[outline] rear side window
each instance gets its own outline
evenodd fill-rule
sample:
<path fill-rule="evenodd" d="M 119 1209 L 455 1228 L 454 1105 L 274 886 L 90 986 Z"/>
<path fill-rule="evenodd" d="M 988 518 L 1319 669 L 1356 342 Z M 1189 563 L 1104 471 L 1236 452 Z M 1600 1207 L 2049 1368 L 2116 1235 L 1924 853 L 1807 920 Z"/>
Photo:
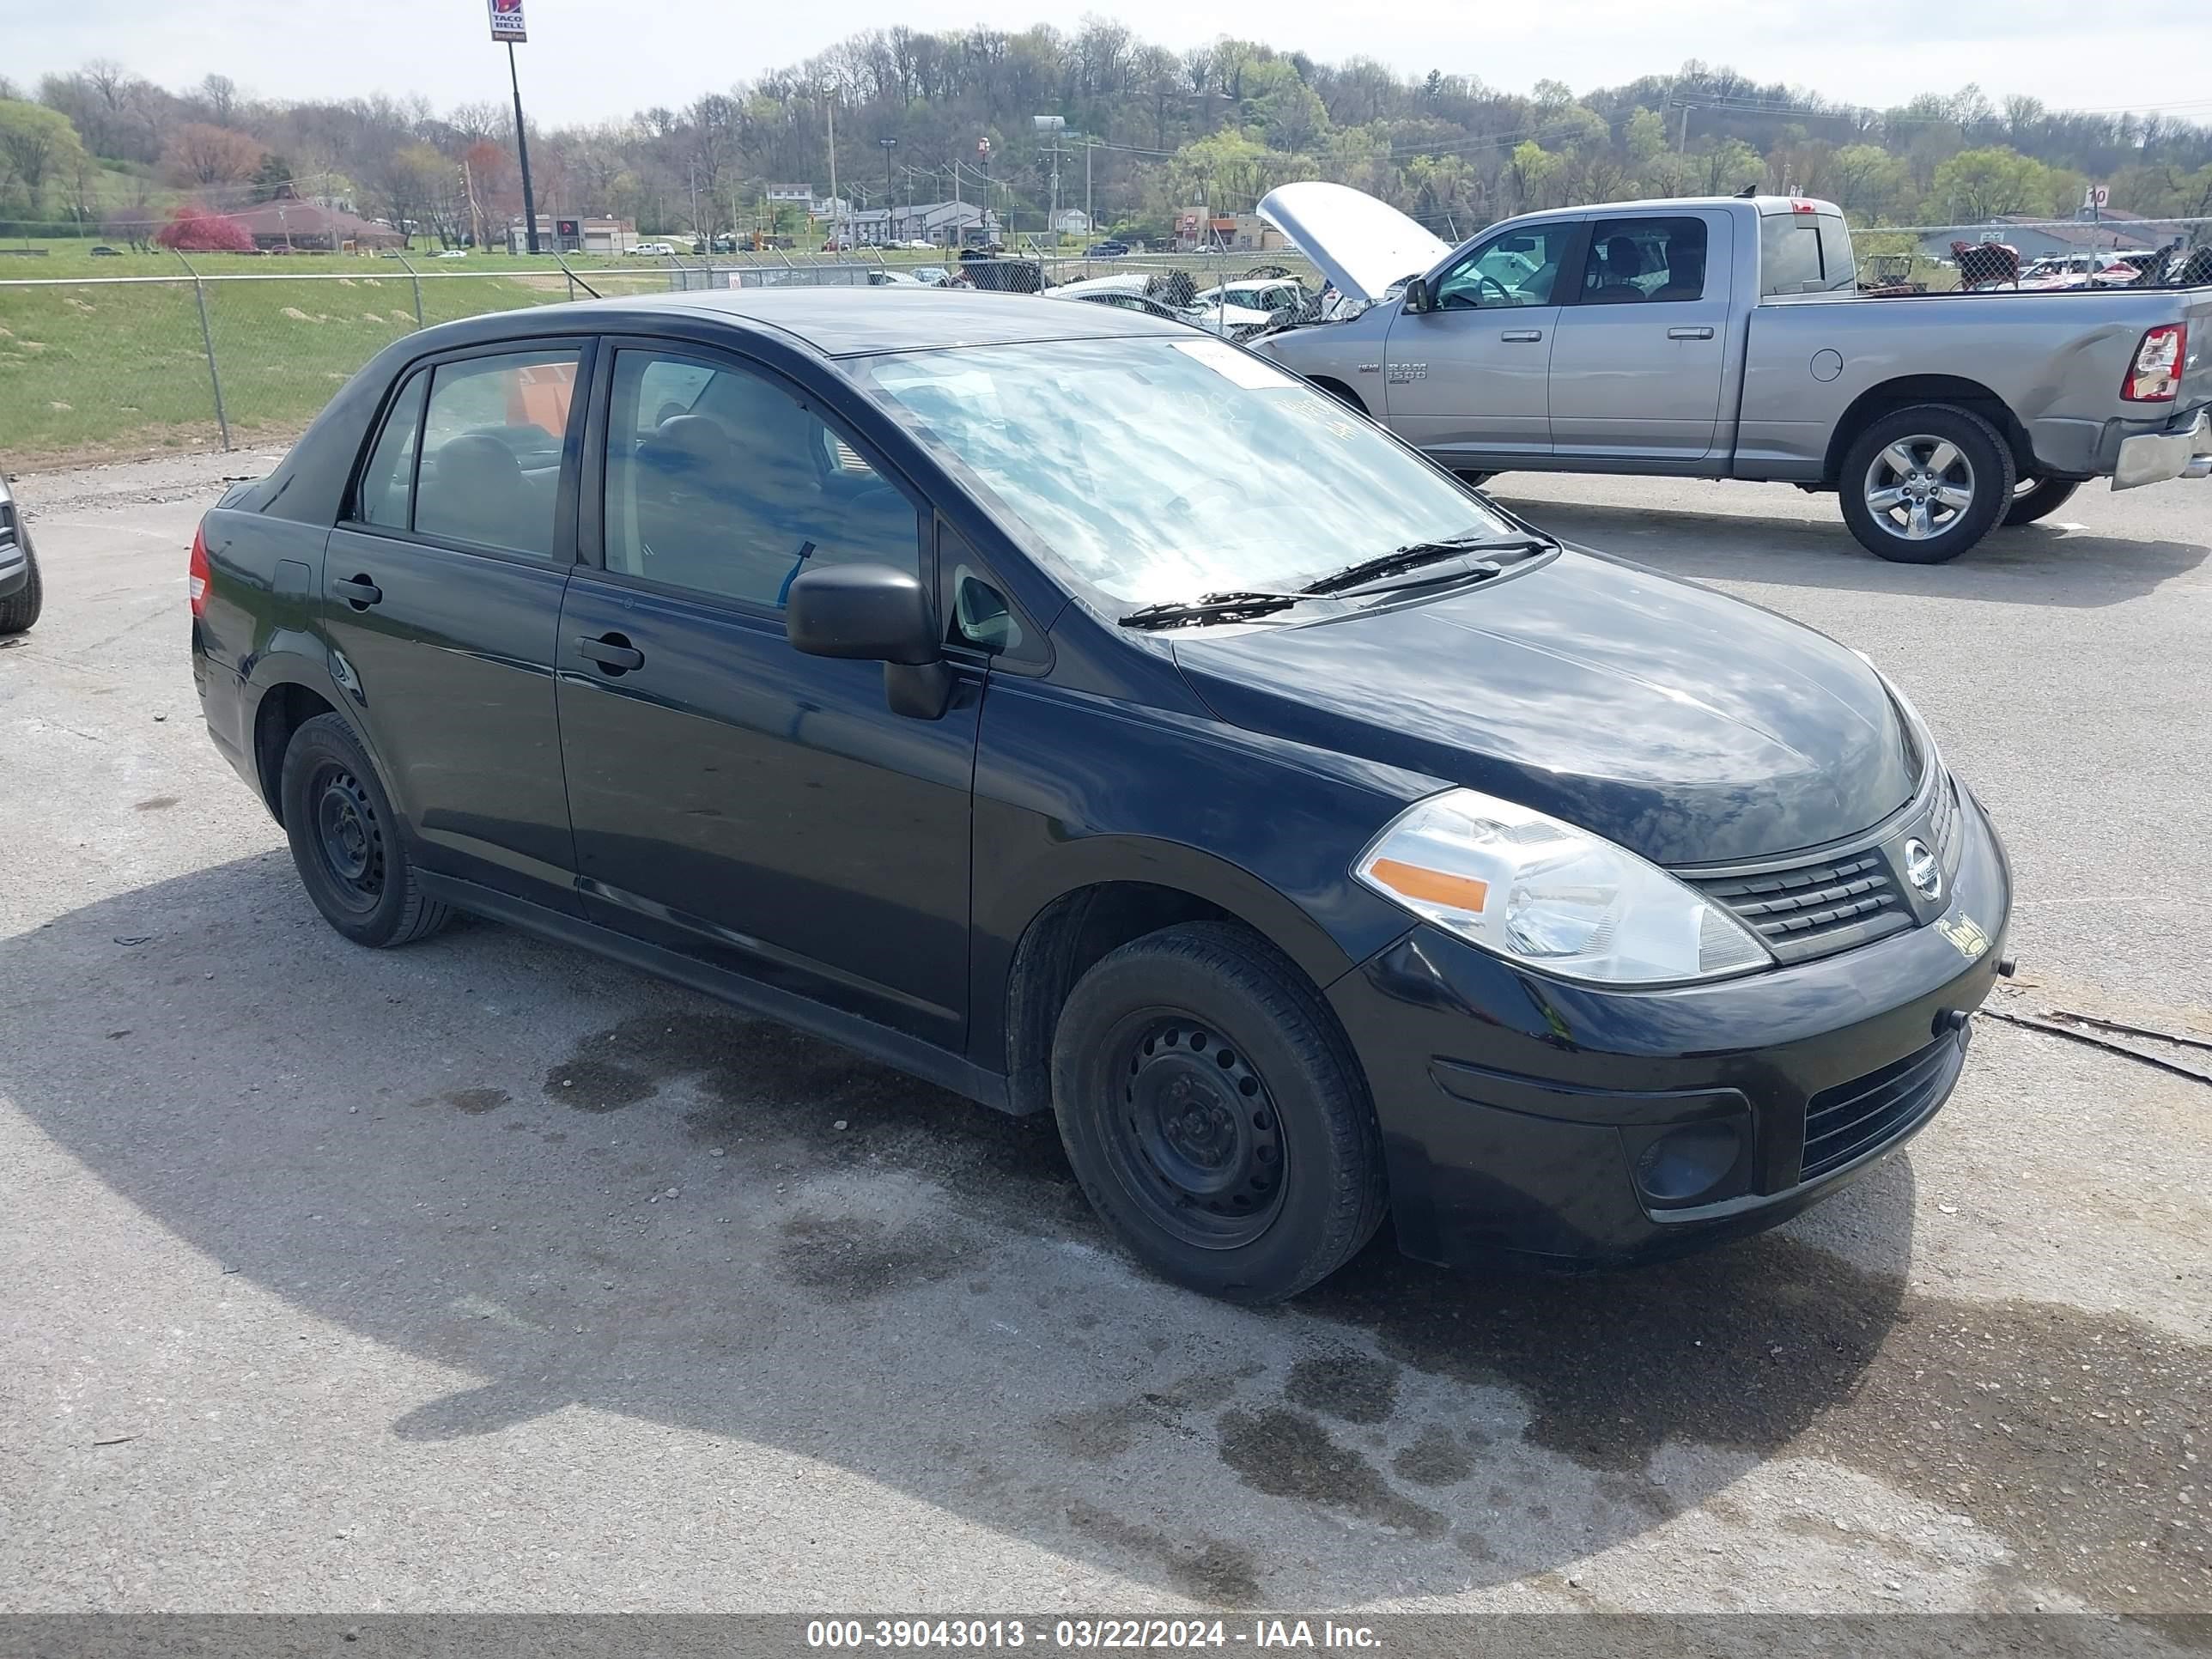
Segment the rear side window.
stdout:
<path fill-rule="evenodd" d="M 1707 226 L 1698 216 L 1601 220 L 1595 227 L 1584 267 L 1583 299 L 1585 303 L 1694 301 L 1704 297 L 1707 270 Z"/>
<path fill-rule="evenodd" d="M 1835 215 L 1777 214 L 1760 217 L 1762 296 L 1824 292 L 1850 289 L 1856 285 L 1856 271 L 1849 234 L 1844 221 Z"/>
<path fill-rule="evenodd" d="M 363 523 L 404 531 L 409 526 L 414 477 L 414 463 L 423 399 L 429 380 L 428 370 L 419 370 L 413 374 L 394 402 L 361 479 L 356 517 Z"/>
<path fill-rule="evenodd" d="M 562 450 L 580 355 L 571 349 L 516 352 L 438 364 L 433 374 L 423 424 L 422 451 L 414 505 L 413 528 L 419 533 L 540 557 L 551 556 Z"/>

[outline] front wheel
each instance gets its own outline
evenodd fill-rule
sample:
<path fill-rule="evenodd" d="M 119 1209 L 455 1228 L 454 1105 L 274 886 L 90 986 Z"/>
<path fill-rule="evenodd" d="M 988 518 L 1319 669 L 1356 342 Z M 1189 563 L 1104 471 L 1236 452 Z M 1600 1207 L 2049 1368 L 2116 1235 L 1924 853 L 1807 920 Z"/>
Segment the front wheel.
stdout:
<path fill-rule="evenodd" d="M 42 608 L 42 579 L 35 556 L 26 536 L 21 544 L 26 566 L 24 586 L 5 599 L 0 599 L 0 636 L 27 631 L 38 619 Z"/>
<path fill-rule="evenodd" d="M 1281 1301 L 1328 1276 L 1367 1242 L 1383 1217 L 1386 1197 L 1381 1139 L 1362 1069 L 1326 1004 L 1295 966 L 1257 937 L 1231 924 L 1200 922 L 1159 931 L 1117 949 L 1093 966 L 1072 990 L 1055 1030 L 1052 1063 L 1054 1106 L 1070 1162 L 1090 1200 L 1136 1255 L 1162 1276 L 1208 1293 L 1252 1304 Z"/>
<path fill-rule="evenodd" d="M 2049 479 L 2027 479 L 2019 481 L 2003 520 L 2006 526 L 2016 526 L 2038 521 L 2061 507 L 2080 488 L 2079 481 Z"/>
<path fill-rule="evenodd" d="M 2016 477 L 2012 451 L 1990 423 L 1970 410 L 1951 405 L 1925 404 L 1899 410 L 1872 422 L 1851 444 L 1843 459 L 1838 493 L 1845 521 L 1861 544 L 1886 561 L 1932 565 L 1954 558 L 1981 540 L 2012 504 Z"/>

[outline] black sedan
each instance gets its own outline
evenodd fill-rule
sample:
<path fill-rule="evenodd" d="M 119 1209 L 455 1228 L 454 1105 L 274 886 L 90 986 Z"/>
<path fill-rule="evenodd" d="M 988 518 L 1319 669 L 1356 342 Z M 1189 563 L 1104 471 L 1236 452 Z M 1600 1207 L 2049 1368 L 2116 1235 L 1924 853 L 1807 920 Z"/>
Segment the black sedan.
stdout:
<path fill-rule="evenodd" d="M 285 827 L 308 896 L 346 938 L 383 947 L 427 936 L 456 908 L 509 921 L 683 981 L 1016 1113 L 1052 1110 L 1084 1188 L 1139 1258 L 1182 1283 L 1251 1302 L 1287 1297 L 1331 1273 L 1389 1216 L 1407 1252 L 1449 1264 L 1504 1255 L 1561 1267 L 1632 1261 L 1771 1224 L 1846 1182 L 1928 1122 L 1952 1090 L 2003 949 L 2010 878 L 1993 829 L 1906 701 L 1862 657 L 1770 612 L 1552 541 L 1340 404 L 1236 347 L 1137 313 L 1006 296 L 790 289 L 618 300 L 491 315 L 408 336 L 356 377 L 269 478 L 234 488 L 204 520 L 191 558 L 193 665 L 211 737 Z"/>

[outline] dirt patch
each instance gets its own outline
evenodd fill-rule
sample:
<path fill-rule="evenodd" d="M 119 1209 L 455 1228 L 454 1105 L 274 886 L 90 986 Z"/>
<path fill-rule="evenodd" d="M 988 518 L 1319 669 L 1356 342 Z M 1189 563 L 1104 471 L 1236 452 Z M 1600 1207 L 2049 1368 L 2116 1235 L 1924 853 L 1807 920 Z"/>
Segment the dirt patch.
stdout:
<path fill-rule="evenodd" d="M 467 1115 L 483 1115 L 509 1103 L 512 1097 L 506 1090 L 489 1087 L 475 1087 L 453 1090 L 416 1100 L 413 1103 L 417 1109 L 441 1105 Z"/>
<path fill-rule="evenodd" d="M 925 1220 L 912 1221 L 895 1228 L 872 1218 L 836 1218 L 810 1213 L 795 1216 L 785 1223 L 776 1259 L 782 1275 L 792 1284 L 833 1300 L 854 1303 L 946 1279 L 966 1267 L 980 1252 L 975 1240 L 959 1228 Z"/>
<path fill-rule="evenodd" d="M 1177 1540 L 1149 1526 L 1123 1519 L 1080 1498 L 1070 1501 L 1065 1512 L 1070 1527 L 1086 1538 L 1153 1557 L 1163 1565 L 1171 1583 L 1195 1600 L 1225 1607 L 1257 1605 L 1261 1596 L 1255 1559 L 1245 1549 L 1204 1534 Z"/>

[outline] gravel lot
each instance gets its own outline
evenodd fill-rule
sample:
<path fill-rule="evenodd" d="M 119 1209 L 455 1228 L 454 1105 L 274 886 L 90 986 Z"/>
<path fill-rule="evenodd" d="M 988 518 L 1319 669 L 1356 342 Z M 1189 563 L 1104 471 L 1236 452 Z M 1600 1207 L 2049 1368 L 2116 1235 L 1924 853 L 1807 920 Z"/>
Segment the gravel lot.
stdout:
<path fill-rule="evenodd" d="M 1048 1121 L 1009 1120 L 627 970 L 483 923 L 390 954 L 346 945 L 309 908 L 274 827 L 204 738 L 186 663 L 183 548 L 220 478 L 268 459 L 205 456 L 22 481 L 48 577 L 47 616 L 0 664 L 0 1610 L 771 1609 L 1164 1611 L 1183 1605 L 1508 1609 L 2212 1608 L 2212 1086 L 1986 1018 L 1960 1093 L 1908 1154 L 1783 1231 L 1661 1270 L 1571 1281 L 1438 1274 L 1376 1249 L 1292 1309 L 1254 1314 L 1202 1302 L 1134 1273 L 1085 1212 Z M 1875 655 L 1909 690 L 2007 832 L 2020 883 L 2013 1012 L 2066 1009 L 2212 1038 L 2212 485 L 2093 494 L 1942 568 L 1888 567 L 1858 550 L 1827 501 L 1769 487 L 1506 477 L 1500 497 L 1558 531 L 1788 611 Z"/>

